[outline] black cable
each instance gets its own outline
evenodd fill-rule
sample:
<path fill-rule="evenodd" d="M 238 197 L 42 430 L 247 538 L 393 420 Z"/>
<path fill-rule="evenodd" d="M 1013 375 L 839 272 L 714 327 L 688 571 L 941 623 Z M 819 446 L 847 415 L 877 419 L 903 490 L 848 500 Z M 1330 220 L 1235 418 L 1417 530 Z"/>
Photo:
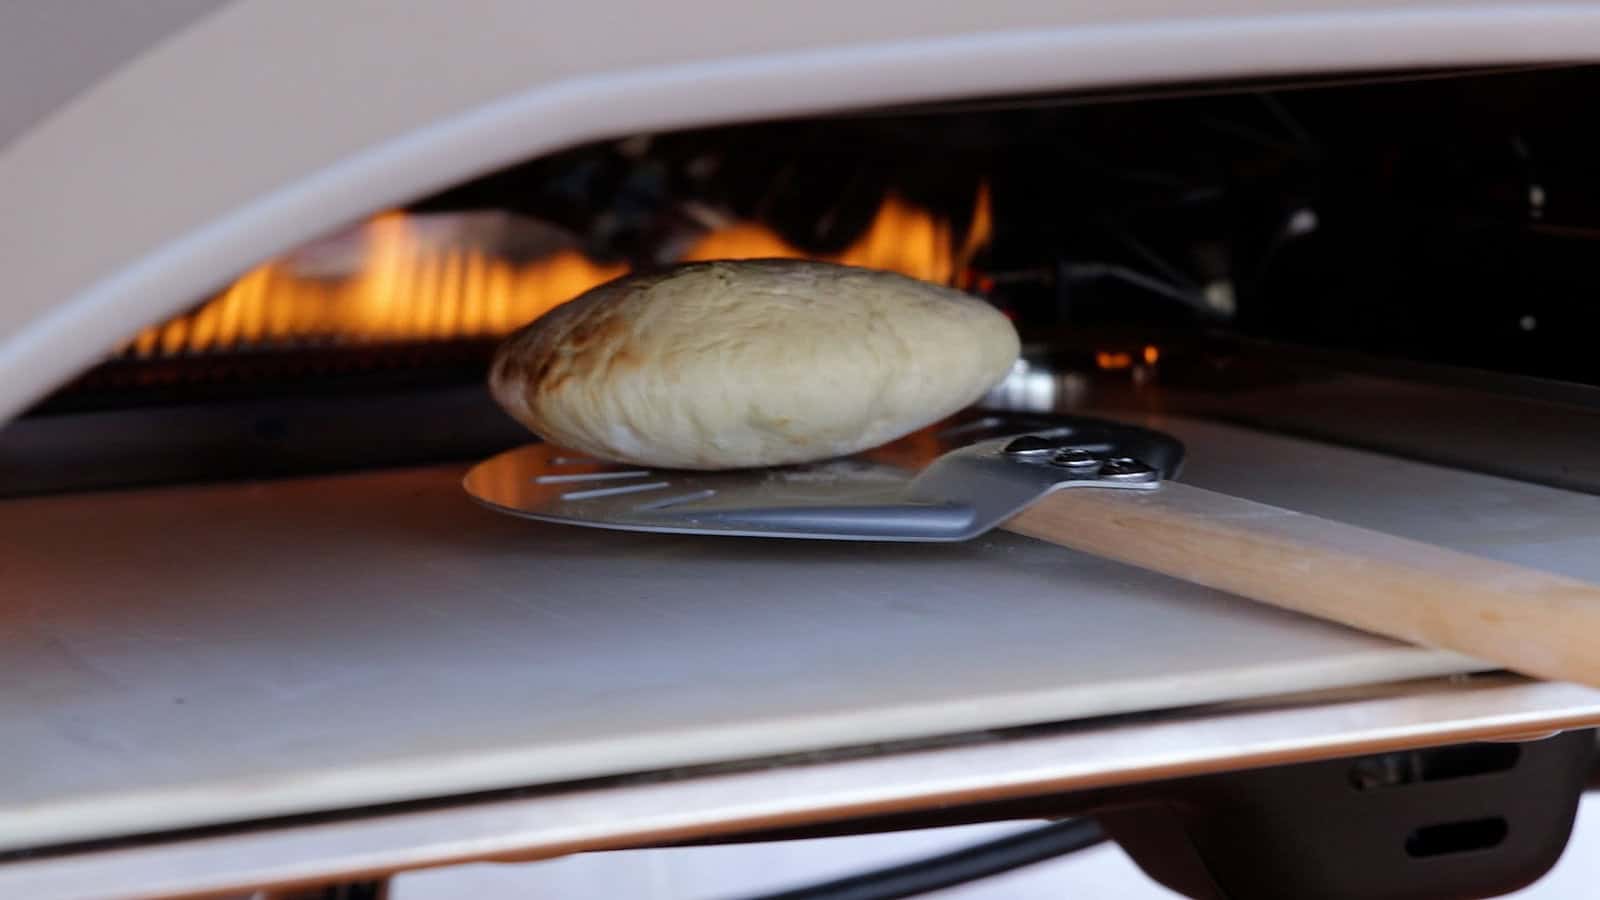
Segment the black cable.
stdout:
<path fill-rule="evenodd" d="M 985 878 L 1088 848 L 1106 840 L 1106 835 L 1092 817 L 1066 820 L 916 861 L 817 884 L 754 897 L 749 900 L 891 900 L 919 895 Z"/>

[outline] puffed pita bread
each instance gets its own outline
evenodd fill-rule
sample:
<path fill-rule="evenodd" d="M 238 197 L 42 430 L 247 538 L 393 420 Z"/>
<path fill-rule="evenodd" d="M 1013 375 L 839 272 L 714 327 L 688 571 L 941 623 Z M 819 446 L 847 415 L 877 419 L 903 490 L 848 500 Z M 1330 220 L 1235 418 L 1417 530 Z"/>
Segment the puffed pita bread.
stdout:
<path fill-rule="evenodd" d="M 754 260 L 687 264 L 662 272 L 626 276 L 595 288 L 520 329 L 500 347 L 491 369 L 490 385 L 495 398 L 513 417 L 546 440 L 597 457 L 650 467 L 720 469 L 807 462 L 852 453 L 893 440 L 973 403 L 1009 371 L 1019 355 L 1019 339 L 1009 319 L 987 303 L 954 290 L 887 272 L 808 261 Z"/>

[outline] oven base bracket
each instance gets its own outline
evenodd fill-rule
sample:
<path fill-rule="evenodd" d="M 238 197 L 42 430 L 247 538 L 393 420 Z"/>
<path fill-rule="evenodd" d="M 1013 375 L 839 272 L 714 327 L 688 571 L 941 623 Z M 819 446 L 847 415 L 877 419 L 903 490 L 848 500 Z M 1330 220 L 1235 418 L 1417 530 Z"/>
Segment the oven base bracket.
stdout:
<path fill-rule="evenodd" d="M 1564 851 L 1595 754 L 1595 731 L 1580 730 L 1525 743 L 1474 743 L 1228 773 L 1171 782 L 1159 789 L 1154 802 L 1098 813 L 1102 825 L 1147 875 L 1171 889 L 1196 900 L 1275 900 L 1286 897 L 1322 900 L 1464 900 L 1495 896 L 1523 887 L 1545 874 Z"/>

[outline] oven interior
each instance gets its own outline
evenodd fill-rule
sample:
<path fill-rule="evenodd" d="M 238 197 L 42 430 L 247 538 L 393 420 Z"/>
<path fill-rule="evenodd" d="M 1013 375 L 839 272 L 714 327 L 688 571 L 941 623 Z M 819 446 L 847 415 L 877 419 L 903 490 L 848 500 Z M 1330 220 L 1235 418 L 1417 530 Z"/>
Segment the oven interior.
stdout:
<path fill-rule="evenodd" d="M 1600 68 L 1546 67 L 1513 70 L 1403 73 L 983 100 L 623 137 L 532 160 L 358 222 L 244 273 L 180 315 L 149 327 L 0 433 L 0 493 L 12 495 L 163 482 L 258 477 L 479 457 L 527 438 L 491 406 L 481 385 L 488 355 L 501 335 L 580 291 L 623 272 L 689 259 L 782 256 L 828 259 L 904 272 L 982 294 L 1013 317 L 1025 339 L 1028 360 L 990 399 L 1003 404 L 1181 411 L 1586 491 L 1600 484 L 1589 462 L 1597 371 L 1588 351 L 1600 313 L 1592 302 L 1594 241 L 1600 237 L 1600 132 L 1574 109 L 1600 85 Z M 1516 422 L 1515 430 L 1477 427 L 1487 419 Z"/>

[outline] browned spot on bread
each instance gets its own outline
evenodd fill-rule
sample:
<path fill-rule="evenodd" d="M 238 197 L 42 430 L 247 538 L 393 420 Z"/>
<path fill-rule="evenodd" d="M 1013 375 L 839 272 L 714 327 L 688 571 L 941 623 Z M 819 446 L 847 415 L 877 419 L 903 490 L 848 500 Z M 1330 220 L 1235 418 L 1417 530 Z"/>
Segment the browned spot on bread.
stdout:
<path fill-rule="evenodd" d="M 564 345 L 575 353 L 587 350 L 594 342 L 604 326 L 604 321 L 596 321 L 597 317 L 589 316 L 582 319 L 569 331 L 565 337 Z"/>
<path fill-rule="evenodd" d="M 534 396 L 544 395 L 559 389 L 579 371 L 603 380 L 629 338 L 629 327 L 626 314 L 593 302 L 576 311 L 567 328 L 555 328 L 542 335 L 548 338 L 534 347 L 529 357 L 535 364 L 528 381 L 530 394 Z"/>
<path fill-rule="evenodd" d="M 637 371 L 644 363 L 644 359 L 625 343 L 616 349 L 611 358 L 610 364 L 613 369 L 619 371 Z"/>
<path fill-rule="evenodd" d="M 564 377 L 563 373 L 553 373 L 558 357 L 552 354 L 545 354 L 530 361 L 524 382 L 524 389 L 531 393 L 552 388 L 546 383 L 561 380 L 555 376 L 559 374 Z"/>
<path fill-rule="evenodd" d="M 497 392 L 507 390 L 511 383 L 511 377 L 516 365 L 517 360 L 514 356 L 503 351 L 494 359 L 490 374 L 490 386 Z"/>

